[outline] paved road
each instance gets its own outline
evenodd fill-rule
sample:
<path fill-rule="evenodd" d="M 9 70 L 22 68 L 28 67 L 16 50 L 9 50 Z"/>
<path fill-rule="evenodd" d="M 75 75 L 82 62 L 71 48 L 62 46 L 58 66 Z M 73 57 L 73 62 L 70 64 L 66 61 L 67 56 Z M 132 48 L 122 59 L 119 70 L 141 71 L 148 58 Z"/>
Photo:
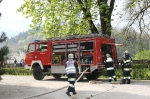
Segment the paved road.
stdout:
<path fill-rule="evenodd" d="M 101 83 L 94 84 L 90 84 L 86 79 L 81 82 L 77 82 L 75 85 L 76 87 L 77 95 L 73 95 L 70 97 L 68 97 L 65 93 L 67 89 L 66 86 L 68 86 L 67 78 L 64 77 L 60 79 L 54 79 L 53 77 L 47 76 L 41 81 L 33 80 L 35 79 L 31 76 L 13 76 L 3 75 L 2 78 L 3 78 L 0 82 L 0 99 L 150 99 L 150 81 L 132 81 L 132 83 L 130 84 L 120 85 L 122 84 L 109 84 L 106 79 L 98 79 L 99 83 L 101 80 Z M 62 88 L 61 90 L 57 90 L 60 88 Z"/>

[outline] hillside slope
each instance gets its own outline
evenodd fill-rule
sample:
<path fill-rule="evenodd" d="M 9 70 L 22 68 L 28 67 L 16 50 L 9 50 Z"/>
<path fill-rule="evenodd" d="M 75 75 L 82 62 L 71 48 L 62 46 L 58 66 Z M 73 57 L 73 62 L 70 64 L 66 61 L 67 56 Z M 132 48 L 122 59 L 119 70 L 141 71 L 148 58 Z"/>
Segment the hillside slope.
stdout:
<path fill-rule="evenodd" d="M 7 44 L 9 48 L 10 52 L 8 55 L 8 58 L 11 59 L 12 57 L 18 59 L 16 60 L 21 60 L 23 58 L 28 45 L 28 43 L 34 41 L 36 39 L 42 40 L 43 38 L 42 34 L 40 33 L 35 34 L 31 34 L 29 33 L 30 29 L 29 31 L 19 33 L 19 35 L 17 35 L 9 39 L 8 38 Z"/>

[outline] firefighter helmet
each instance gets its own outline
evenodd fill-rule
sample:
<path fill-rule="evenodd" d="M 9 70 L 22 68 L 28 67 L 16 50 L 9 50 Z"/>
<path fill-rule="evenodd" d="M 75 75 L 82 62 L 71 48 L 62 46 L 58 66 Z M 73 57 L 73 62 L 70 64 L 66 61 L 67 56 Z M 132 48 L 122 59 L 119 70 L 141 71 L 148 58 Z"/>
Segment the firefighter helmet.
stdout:
<path fill-rule="evenodd" d="M 125 56 L 125 55 L 123 55 L 122 57 L 124 60 Z"/>
<path fill-rule="evenodd" d="M 127 50 L 123 53 L 128 54 L 128 50 Z"/>
<path fill-rule="evenodd" d="M 109 55 L 107 52 L 106 57 L 110 57 L 110 53 Z"/>
<path fill-rule="evenodd" d="M 71 52 L 68 56 L 69 59 L 73 59 L 74 56 Z"/>

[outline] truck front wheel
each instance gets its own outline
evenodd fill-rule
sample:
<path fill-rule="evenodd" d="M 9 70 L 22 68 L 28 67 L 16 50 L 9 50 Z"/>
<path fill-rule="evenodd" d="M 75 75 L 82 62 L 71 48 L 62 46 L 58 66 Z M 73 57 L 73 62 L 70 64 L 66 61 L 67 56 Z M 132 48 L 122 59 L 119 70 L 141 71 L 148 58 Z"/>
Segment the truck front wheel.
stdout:
<path fill-rule="evenodd" d="M 42 69 L 38 66 L 37 66 L 33 68 L 33 73 L 34 79 L 38 80 L 42 80 L 44 77 L 44 75 Z"/>

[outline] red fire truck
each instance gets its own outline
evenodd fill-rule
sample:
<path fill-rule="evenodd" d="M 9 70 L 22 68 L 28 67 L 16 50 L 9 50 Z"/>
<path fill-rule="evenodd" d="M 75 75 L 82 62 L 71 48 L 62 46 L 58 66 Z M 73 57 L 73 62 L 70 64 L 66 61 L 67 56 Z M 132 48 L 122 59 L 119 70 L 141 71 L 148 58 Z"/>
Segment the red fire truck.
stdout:
<path fill-rule="evenodd" d="M 43 79 L 45 75 L 53 75 L 53 77 L 58 78 L 59 78 L 64 75 L 65 75 L 65 63 L 67 60 L 69 52 L 74 54 L 74 59 L 78 62 L 79 68 L 79 72 L 77 73 L 78 77 L 85 69 L 90 68 L 84 73 L 84 77 L 85 77 L 89 80 L 95 80 L 99 77 L 102 72 L 104 68 L 104 60 L 103 60 L 106 53 L 109 53 L 112 57 L 114 60 L 114 65 L 117 65 L 118 61 L 117 56 L 116 46 L 115 43 L 115 39 L 109 37 L 103 36 L 99 34 L 87 34 L 89 35 L 84 35 L 76 36 L 78 35 L 65 37 L 52 38 L 45 40 L 36 40 L 33 42 L 29 43 L 25 58 L 26 67 L 33 69 L 33 75 L 36 80 L 41 80 Z M 81 80 L 83 78 L 82 76 Z"/>

